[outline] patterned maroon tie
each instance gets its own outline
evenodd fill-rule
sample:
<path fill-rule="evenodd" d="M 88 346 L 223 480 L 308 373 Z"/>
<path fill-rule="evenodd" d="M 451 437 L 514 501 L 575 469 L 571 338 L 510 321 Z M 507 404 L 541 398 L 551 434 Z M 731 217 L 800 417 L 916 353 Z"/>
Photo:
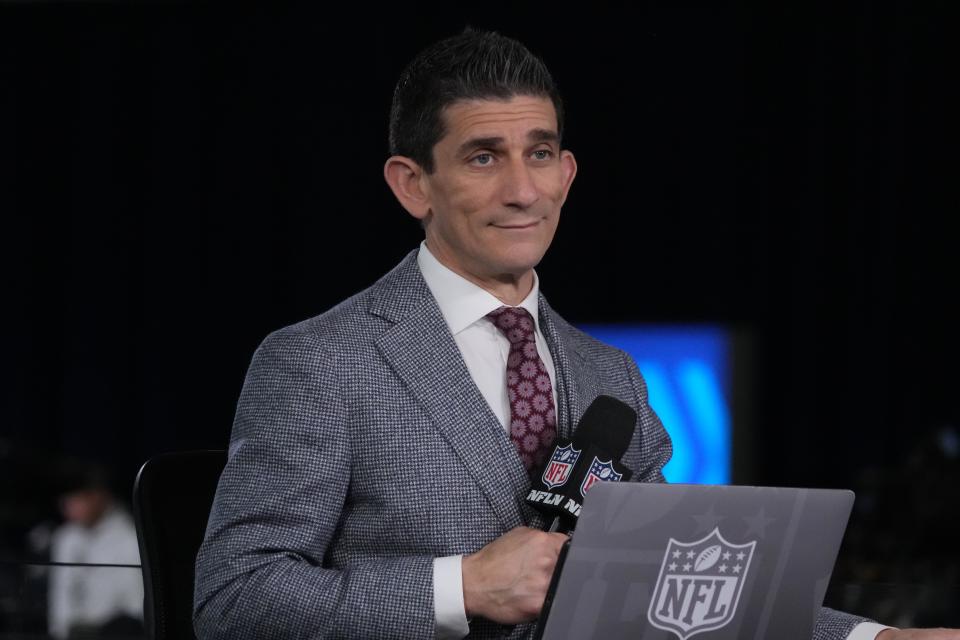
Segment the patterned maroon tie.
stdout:
<path fill-rule="evenodd" d="M 504 306 L 486 315 L 510 342 L 510 350 L 506 366 L 507 388 L 511 409 L 510 437 L 528 471 L 543 463 L 553 444 L 556 436 L 556 413 L 552 393 L 551 381 L 546 368 L 538 353 L 535 342 L 535 325 L 529 312 L 525 308 Z"/>

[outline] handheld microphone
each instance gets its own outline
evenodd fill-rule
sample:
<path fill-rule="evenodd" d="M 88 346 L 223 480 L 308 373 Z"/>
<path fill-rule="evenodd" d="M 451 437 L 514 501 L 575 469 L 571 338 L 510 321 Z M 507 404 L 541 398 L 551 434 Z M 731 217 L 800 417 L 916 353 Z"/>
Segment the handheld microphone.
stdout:
<path fill-rule="evenodd" d="M 542 470 L 535 473 L 532 487 L 526 498 L 528 504 L 541 513 L 554 519 L 550 531 L 570 532 L 574 529 L 587 491 L 597 482 L 610 481 L 616 482 L 629 480 L 633 472 L 619 463 L 629 445 L 636 425 L 636 412 L 626 404 L 612 397 L 601 395 L 594 400 L 584 413 L 571 439 L 558 439 Z"/>

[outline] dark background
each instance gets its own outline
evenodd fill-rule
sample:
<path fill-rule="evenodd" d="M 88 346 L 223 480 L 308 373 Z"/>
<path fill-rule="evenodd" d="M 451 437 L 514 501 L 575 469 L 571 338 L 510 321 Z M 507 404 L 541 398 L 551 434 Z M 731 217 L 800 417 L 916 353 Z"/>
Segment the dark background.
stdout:
<path fill-rule="evenodd" d="M 743 339 L 736 366 L 747 373 L 738 392 L 737 483 L 856 488 L 860 494 L 839 574 L 848 579 L 911 583 L 939 580 L 956 590 L 959 563 L 946 519 L 957 511 L 958 340 L 956 306 L 958 271 L 953 219 L 957 214 L 957 26 L 950 3 L 841 3 L 816 9 L 803 2 L 699 5 L 664 1 L 573 11 L 554 4 L 485 4 L 475 12 L 417 4 L 384 11 L 369 3 L 343 7 L 145 3 L 15 3 L 0 6 L 0 158 L 4 345 L 0 444 L 6 490 L 60 455 L 86 456 L 107 463 L 125 492 L 142 460 L 165 450 L 225 447 L 244 372 L 255 347 L 269 331 L 320 312 L 375 280 L 417 244 L 422 232 L 394 201 L 382 178 L 392 86 L 404 64 L 425 45 L 471 24 L 517 37 L 546 60 L 565 97 L 569 119 L 565 144 L 577 154 L 580 169 L 551 252 L 538 269 L 551 304 L 573 322 L 723 323 Z"/>

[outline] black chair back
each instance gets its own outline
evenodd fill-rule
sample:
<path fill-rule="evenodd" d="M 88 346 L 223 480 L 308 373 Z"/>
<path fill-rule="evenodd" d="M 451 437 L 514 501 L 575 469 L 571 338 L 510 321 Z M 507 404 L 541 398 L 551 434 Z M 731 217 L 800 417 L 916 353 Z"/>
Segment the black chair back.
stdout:
<path fill-rule="evenodd" d="M 168 453 L 151 458 L 140 469 L 134 485 L 133 506 L 140 551 L 145 591 L 144 616 L 148 637 L 154 640 L 175 640 L 194 639 L 192 620 L 195 558 L 203 538 L 217 484 L 226 461 L 226 452 L 222 450 L 206 450 Z"/>

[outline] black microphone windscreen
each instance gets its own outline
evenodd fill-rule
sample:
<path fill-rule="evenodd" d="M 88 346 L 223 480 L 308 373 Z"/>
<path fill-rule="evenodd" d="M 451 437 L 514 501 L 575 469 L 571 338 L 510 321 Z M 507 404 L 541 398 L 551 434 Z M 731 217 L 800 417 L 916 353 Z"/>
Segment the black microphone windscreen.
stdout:
<path fill-rule="evenodd" d="M 620 459 L 627 450 L 635 430 L 637 415 L 633 408 L 618 399 L 601 394 L 585 410 L 573 438 L 578 441 L 585 440 L 595 444 L 606 453 L 616 459 Z"/>

